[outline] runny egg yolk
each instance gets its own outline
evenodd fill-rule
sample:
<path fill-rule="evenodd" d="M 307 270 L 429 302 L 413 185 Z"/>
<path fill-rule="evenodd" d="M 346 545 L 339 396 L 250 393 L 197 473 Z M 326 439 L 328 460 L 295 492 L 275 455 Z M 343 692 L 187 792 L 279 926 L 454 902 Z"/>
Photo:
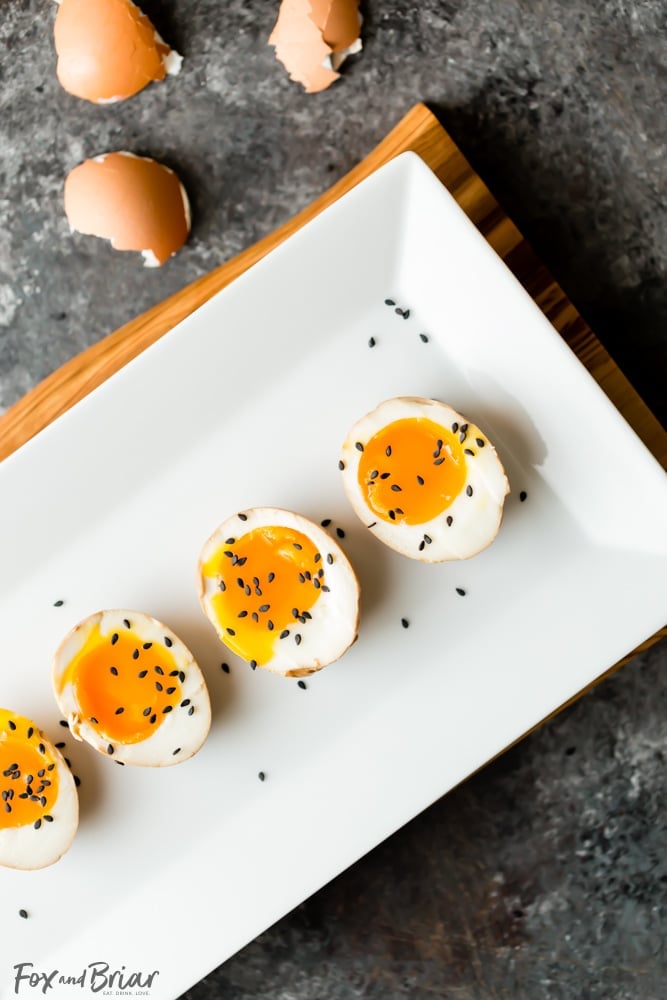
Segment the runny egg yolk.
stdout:
<path fill-rule="evenodd" d="M 38 826 L 51 820 L 50 810 L 58 797 L 58 779 L 56 765 L 40 733 L 29 720 L 0 709 L 0 829 L 34 825 Z"/>
<path fill-rule="evenodd" d="M 61 690 L 69 683 L 74 687 L 82 718 L 86 720 L 111 741 L 126 744 L 136 743 L 150 737 L 166 716 L 181 703 L 181 683 L 185 678 L 170 652 L 171 640 L 165 637 L 164 643 L 146 642 L 129 627 L 103 636 L 96 624 L 82 648 L 70 662 L 60 681 Z"/>
<path fill-rule="evenodd" d="M 319 552 L 309 537 L 297 530 L 281 526 L 262 526 L 254 529 L 237 539 L 231 538 L 203 567 L 204 575 L 217 578 L 219 590 L 212 598 L 212 604 L 226 645 L 245 660 L 261 665 L 272 659 L 275 645 L 297 621 L 310 619 L 309 612 L 322 592 L 327 592 L 325 568 L 327 556 Z"/>
<path fill-rule="evenodd" d="M 358 443 L 356 448 L 363 449 L 358 468 L 358 481 L 369 506 L 377 516 L 386 521 L 413 525 L 428 522 L 442 513 L 463 490 L 466 480 L 466 461 L 462 446 L 455 432 L 426 418 L 410 417 L 390 423 L 377 432 L 366 444 Z"/>

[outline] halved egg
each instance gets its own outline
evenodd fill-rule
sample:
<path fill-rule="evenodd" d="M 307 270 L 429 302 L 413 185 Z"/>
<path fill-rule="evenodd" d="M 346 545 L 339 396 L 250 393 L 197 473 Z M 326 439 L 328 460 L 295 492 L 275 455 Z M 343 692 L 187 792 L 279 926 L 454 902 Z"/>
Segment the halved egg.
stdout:
<path fill-rule="evenodd" d="M 56 699 L 74 737 L 87 742 L 98 751 L 124 764 L 144 766 L 165 766 L 179 763 L 195 754 L 203 744 L 210 729 L 211 713 L 208 693 L 203 675 L 189 650 L 177 636 L 161 622 L 144 613 L 126 610 L 104 610 L 91 615 L 80 623 L 67 635 L 56 652 L 53 670 L 53 683 Z"/>
<path fill-rule="evenodd" d="M 65 853 L 71 844 L 78 826 L 78 797 L 73 777 L 61 754 L 32 720 L 0 707 L 0 865 L 16 869 L 39 869 L 54 863 Z"/>
<path fill-rule="evenodd" d="M 190 231 L 191 219 L 189 199 L 180 180 L 173 170 L 148 157 L 139 157 L 125 150 L 103 154 L 87 160 L 75 167 L 66 178 L 64 192 L 65 212 L 72 231 L 107 239 L 115 250 L 141 251 L 146 267 L 156 267 L 165 263 L 185 242 Z"/>
<path fill-rule="evenodd" d="M 509 491 L 509 484 L 499 457 L 485 433 L 468 419 L 443 402 L 419 397 L 400 397 L 386 400 L 354 425 L 343 444 L 340 466 L 347 496 L 356 513 L 373 534 L 391 548 L 411 558 L 431 562 L 469 558 L 487 547 L 496 536 L 501 522 L 505 497 Z"/>
<path fill-rule="evenodd" d="M 64 89 L 75 96 L 100 104 L 119 102 L 135 94 L 150 83 L 178 73 L 183 59 L 163 41 L 146 15 L 130 0 L 58 0 L 59 7 L 54 26 L 55 47 L 58 56 L 57 76 Z"/>
<path fill-rule="evenodd" d="M 260 666 L 283 676 L 296 677 L 313 673 L 340 657 L 356 639 L 359 619 L 359 585 L 352 566 L 343 551 L 322 528 L 297 513 L 268 507 L 251 509 L 231 516 L 221 524 L 205 543 L 199 559 L 199 591 L 202 607 L 224 644 L 253 667 Z"/>

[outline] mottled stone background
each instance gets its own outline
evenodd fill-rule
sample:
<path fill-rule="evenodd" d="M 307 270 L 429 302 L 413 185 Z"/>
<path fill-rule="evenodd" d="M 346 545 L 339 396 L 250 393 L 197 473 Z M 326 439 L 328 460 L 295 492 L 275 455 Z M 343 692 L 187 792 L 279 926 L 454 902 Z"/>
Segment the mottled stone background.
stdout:
<path fill-rule="evenodd" d="M 51 29 L 56 7 L 47 0 L 2 0 L 0 21 L 0 412 L 66 359 L 273 229 L 360 160 L 418 99 L 430 104 L 656 413 L 666 420 L 664 347 L 667 327 L 667 27 L 663 0 L 419 0 L 366 0 L 363 54 L 347 63 L 343 80 L 322 95 L 309 97 L 288 80 L 266 43 L 277 6 L 268 0 L 152 0 L 143 4 L 167 39 L 186 56 L 182 74 L 117 107 L 93 108 L 62 92 L 55 78 Z M 187 1000 L 336 1000 L 402 997 L 657 1000 L 665 995 L 666 860 L 665 771 L 665 648 L 639 657 L 614 678 L 418 818 L 186 994 Z M 194 230 L 188 246 L 163 269 L 146 272 L 133 255 L 114 254 L 100 241 L 70 236 L 61 210 L 64 174 L 85 156 L 120 148 L 153 155 L 178 169 L 194 202 Z"/>

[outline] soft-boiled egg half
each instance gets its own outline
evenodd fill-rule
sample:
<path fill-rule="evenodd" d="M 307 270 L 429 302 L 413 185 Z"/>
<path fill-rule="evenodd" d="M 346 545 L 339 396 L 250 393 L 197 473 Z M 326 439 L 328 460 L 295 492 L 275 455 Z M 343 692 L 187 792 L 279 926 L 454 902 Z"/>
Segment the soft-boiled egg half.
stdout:
<path fill-rule="evenodd" d="M 177 636 L 162 623 L 146 614 L 127 610 L 104 610 L 91 615 L 80 623 L 67 635 L 56 652 L 53 670 L 53 683 L 56 699 L 74 737 L 87 742 L 98 751 L 121 763 L 142 766 L 165 766 L 179 763 L 194 755 L 204 743 L 210 729 L 211 713 L 208 693 L 203 675 L 189 650 Z"/>
<path fill-rule="evenodd" d="M 179 72 L 183 58 L 164 42 L 146 15 L 130 0 L 57 0 L 59 7 L 54 26 L 55 47 L 58 56 L 57 76 L 64 89 L 73 95 L 97 104 L 114 103 L 134 95 L 148 84 Z"/>
<path fill-rule="evenodd" d="M 78 826 L 78 797 L 73 777 L 61 754 L 32 721 L 7 709 L 0 708 L 0 865 L 17 869 L 39 869 L 54 863 L 65 853 L 71 844 Z"/>
<path fill-rule="evenodd" d="M 501 522 L 505 497 L 509 491 L 509 484 L 496 450 L 482 430 L 448 405 L 432 399 L 412 397 L 387 399 L 356 423 L 345 440 L 339 465 L 347 495 L 357 515 L 379 540 L 404 555 L 427 563 L 469 558 L 487 547 L 496 536 Z"/>
<path fill-rule="evenodd" d="M 221 524 L 205 543 L 199 559 L 199 592 L 203 609 L 224 644 L 253 667 L 259 666 L 283 676 L 298 677 L 313 673 L 340 657 L 357 638 L 359 613 L 359 585 L 352 566 L 343 551 L 322 528 L 297 513 L 267 507 L 251 509 L 231 516 Z"/>
<path fill-rule="evenodd" d="M 87 160 L 75 167 L 66 178 L 64 192 L 65 212 L 72 231 L 107 239 L 115 250 L 142 252 L 145 266 L 156 267 L 165 263 L 187 240 L 191 223 L 190 205 L 185 189 L 173 170 L 150 158 L 137 156 L 126 151 L 103 154 Z"/>

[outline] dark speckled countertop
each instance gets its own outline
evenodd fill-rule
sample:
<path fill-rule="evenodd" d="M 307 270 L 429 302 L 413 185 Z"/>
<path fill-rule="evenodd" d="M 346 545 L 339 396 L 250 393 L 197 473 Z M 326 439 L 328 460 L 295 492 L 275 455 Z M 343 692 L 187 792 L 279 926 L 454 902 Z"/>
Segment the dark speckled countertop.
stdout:
<path fill-rule="evenodd" d="M 55 78 L 51 29 L 56 7 L 47 0 L 3 0 L 0 20 L 0 412 L 66 359 L 275 228 L 360 160 L 417 100 L 426 100 L 532 243 L 653 410 L 665 421 L 665 346 L 667 323 L 667 81 L 665 8 L 661 0 L 420 0 L 366 0 L 363 54 L 349 61 L 342 80 L 322 95 L 308 97 L 289 81 L 266 44 L 277 6 L 267 0 L 151 0 L 144 5 L 166 38 L 185 55 L 182 75 L 115 107 L 93 108 L 62 92 Z M 645 654 L 432 807 L 185 994 L 184 1000 L 341 1000 L 369 998 L 660 1000 L 667 981 L 667 820 L 665 788 L 666 646 Z M 189 245 L 163 269 L 146 272 L 132 255 L 115 254 L 99 241 L 69 235 L 62 211 L 62 177 L 84 157 L 118 147 L 155 156 L 178 169 L 193 199 L 194 227 Z"/>

